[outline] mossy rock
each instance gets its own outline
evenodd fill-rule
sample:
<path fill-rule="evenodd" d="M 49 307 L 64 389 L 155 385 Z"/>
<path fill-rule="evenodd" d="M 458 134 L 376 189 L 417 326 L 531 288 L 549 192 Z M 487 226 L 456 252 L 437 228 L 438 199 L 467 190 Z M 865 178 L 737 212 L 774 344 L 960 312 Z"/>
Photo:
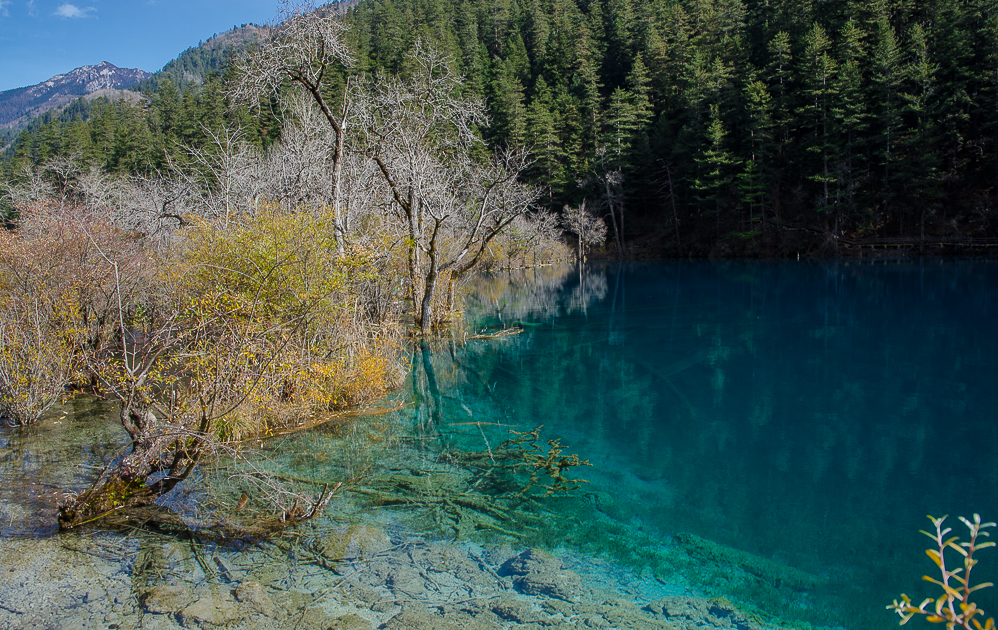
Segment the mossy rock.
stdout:
<path fill-rule="evenodd" d="M 825 580 L 819 577 L 781 563 L 711 541 L 686 532 L 675 535 L 675 543 L 692 558 L 721 567 L 737 567 L 776 588 L 784 586 L 796 591 L 808 592 L 813 590 Z"/>
<path fill-rule="evenodd" d="M 388 536 L 384 529 L 376 527 L 353 526 L 345 529 L 331 532 L 318 544 L 318 551 L 325 559 L 336 562 L 347 560 L 370 558 L 390 548 L 391 544 Z"/>

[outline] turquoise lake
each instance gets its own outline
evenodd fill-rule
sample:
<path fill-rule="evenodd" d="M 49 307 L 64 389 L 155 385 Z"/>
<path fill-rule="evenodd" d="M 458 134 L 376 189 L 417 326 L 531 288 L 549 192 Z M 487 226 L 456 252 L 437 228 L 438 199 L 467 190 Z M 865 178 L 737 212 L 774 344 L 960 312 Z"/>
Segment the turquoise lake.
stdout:
<path fill-rule="evenodd" d="M 536 547 L 567 558 L 589 584 L 613 577 L 616 596 L 633 599 L 636 610 L 659 597 L 686 595 L 729 602 L 762 627 L 820 627 L 873 630 L 897 627 L 897 616 L 884 608 L 903 591 L 917 601 L 937 593 L 920 577 L 935 570 L 924 551 L 932 542 L 917 532 L 932 527 L 925 515 L 947 515 L 955 535 L 966 536 L 960 515 L 996 520 L 998 424 L 998 260 L 927 260 L 913 261 L 689 261 L 601 263 L 481 277 L 464 300 L 464 323 L 408 352 L 409 380 L 388 404 L 394 412 L 364 415 L 264 443 L 251 465 L 289 479 L 345 484 L 325 515 L 291 533 L 288 543 L 253 546 L 182 542 L 162 532 L 56 532 L 53 498 L 64 490 L 81 490 L 94 470 L 120 452 L 123 435 L 108 406 L 77 400 L 33 428 L 0 430 L 0 557 L 16 578 L 0 577 L 0 627 L 15 627 L 42 582 L 52 582 L 81 619 L 127 627 L 203 627 L 187 613 L 152 614 L 149 590 L 164 584 L 202 594 L 259 583 L 291 609 L 304 608 L 304 594 L 325 593 L 308 601 L 332 614 L 359 610 L 375 626 L 375 606 L 344 608 L 355 593 L 319 554 L 333 539 L 383 536 L 387 550 L 401 550 L 414 536 L 468 551 L 463 561 Z M 531 467 L 502 472 L 503 442 L 538 428 L 534 457 L 559 448 L 589 465 L 567 466 L 563 486 L 543 473 L 530 483 L 530 501 L 516 498 Z M 202 499 L 234 505 L 242 472 L 221 461 L 161 502 L 198 522 Z M 109 593 L 106 605 L 57 569 L 67 563 L 90 567 Z M 972 581 L 995 581 L 998 552 L 983 550 Z M 990 588 L 977 600 L 991 615 L 997 598 Z M 250 617 L 233 617 L 226 627 L 257 627 Z M 360 553 L 346 564 L 364 571 Z M 438 591 L 447 575 L 433 572 Z M 43 622 L 62 624 L 55 612 Z"/>
<path fill-rule="evenodd" d="M 438 351 L 440 366 L 463 371 L 444 415 L 467 419 L 475 409 L 469 401 L 486 401 L 501 422 L 529 428 L 541 424 L 594 465 L 579 474 L 593 482 L 590 490 L 607 493 L 604 512 L 655 540 L 686 532 L 817 576 L 813 590 L 766 588 L 713 575 L 691 576 L 711 593 L 751 602 L 782 618 L 855 628 L 893 628 L 897 621 L 883 608 L 903 591 L 917 601 L 935 593 L 919 578 L 935 569 L 923 552 L 932 542 L 917 532 L 932 527 L 925 515 L 951 515 L 948 524 L 962 537 L 967 530 L 955 517 L 980 512 L 986 521 L 998 519 L 998 468 L 994 465 L 998 434 L 998 261 L 925 261 L 659 262 L 594 265 L 557 283 L 534 280 L 469 302 L 469 317 L 480 329 L 522 325 L 523 333 L 500 341 L 472 342 L 451 354 Z M 998 555 L 983 551 L 975 582 L 994 578 Z M 996 600 L 985 590 L 982 605 Z"/>

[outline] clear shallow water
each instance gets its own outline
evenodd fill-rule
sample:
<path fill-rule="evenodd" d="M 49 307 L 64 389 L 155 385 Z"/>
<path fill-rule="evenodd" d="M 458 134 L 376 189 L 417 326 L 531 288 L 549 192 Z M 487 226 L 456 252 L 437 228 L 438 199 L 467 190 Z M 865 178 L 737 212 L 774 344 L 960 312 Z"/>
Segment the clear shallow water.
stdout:
<path fill-rule="evenodd" d="M 189 593 L 225 595 L 240 585 L 263 584 L 272 597 L 295 611 L 324 606 L 327 614 L 358 613 L 373 623 L 394 613 L 374 609 L 407 596 L 391 591 L 401 570 L 437 576 L 424 587 L 447 585 L 410 546 L 414 535 L 458 543 L 458 566 L 496 570 L 476 561 L 492 548 L 514 553 L 530 545 L 552 550 L 587 580 L 640 607 L 663 595 L 691 594 L 728 598 L 756 619 L 778 626 L 812 625 L 864 629 L 897 627 L 884 606 L 903 590 L 917 600 L 933 593 L 918 578 L 932 568 L 923 552 L 927 513 L 958 515 L 976 512 L 995 520 L 995 467 L 996 285 L 998 265 L 988 260 L 858 263 L 677 262 L 592 266 L 585 271 L 545 269 L 515 277 L 483 278 L 466 302 L 466 328 L 411 352 L 411 382 L 396 396 L 406 407 L 389 415 L 365 416 L 267 443 L 253 464 L 290 478 L 348 485 L 323 516 L 277 545 L 258 547 L 204 545 L 155 532 L 53 534 L 57 492 L 83 488 L 92 469 L 116 454 L 124 434 L 91 403 L 81 401 L 34 428 L 0 431 L 0 557 L 16 578 L 0 581 L 0 598 L 15 609 L 55 588 L 79 619 L 128 627 L 194 627 L 202 623 L 188 614 L 150 614 L 149 589 L 179 584 Z M 528 431 L 540 425 L 542 441 L 554 439 L 592 464 L 567 471 L 590 482 L 567 495 L 520 502 L 482 463 L 498 456 L 510 430 Z M 164 502 L 197 519 L 196 499 L 210 495 L 220 511 L 239 497 L 238 470 L 222 463 Z M 397 571 L 351 589 L 329 566 L 358 539 Z M 104 585 L 97 599 L 77 575 L 56 575 L 63 566 L 86 567 L 85 581 Z M 387 583 L 390 588 L 356 610 L 343 603 Z M 978 577 L 991 580 L 998 555 L 984 551 Z M 254 628 L 262 618 L 235 616 L 225 625 Z M 294 626 L 290 613 L 267 617 L 274 627 Z M 502 338 L 472 339 L 476 332 L 523 331 Z M 379 576 L 373 565 L 351 561 L 357 571 Z M 0 612 L 0 627 L 26 614 Z M 478 588 L 469 577 L 454 593 Z"/>

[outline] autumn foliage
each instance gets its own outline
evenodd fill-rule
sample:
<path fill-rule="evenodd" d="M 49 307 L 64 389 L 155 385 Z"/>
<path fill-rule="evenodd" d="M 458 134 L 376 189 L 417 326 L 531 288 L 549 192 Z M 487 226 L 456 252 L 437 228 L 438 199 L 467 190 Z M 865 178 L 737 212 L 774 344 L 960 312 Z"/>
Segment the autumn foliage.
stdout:
<path fill-rule="evenodd" d="M 980 537 L 990 536 L 984 529 L 996 527 L 994 522 L 982 523 L 980 516 L 974 513 L 973 521 L 959 517 L 969 530 L 970 540 L 961 542 L 957 536 L 949 536 L 953 529 L 943 527 L 946 516 L 940 518 L 928 517 L 933 523 L 934 531 L 923 533 L 935 542 L 935 547 L 925 551 L 940 571 L 940 579 L 924 575 L 922 579 L 936 585 L 943 591 L 936 597 L 929 597 L 916 606 L 907 595 L 902 594 L 900 602 L 896 600 L 887 608 L 895 611 L 901 618 L 900 625 L 904 625 L 915 616 L 924 616 L 930 623 L 945 624 L 947 630 L 958 628 L 969 630 L 993 630 L 995 626 L 994 618 L 990 617 L 971 600 L 972 593 L 994 585 L 990 583 L 982 583 L 975 585 L 971 582 L 971 573 L 978 561 L 974 556 L 976 551 L 995 546 L 995 542 L 979 542 Z M 948 563 L 947 552 L 958 554 L 956 569 Z"/>

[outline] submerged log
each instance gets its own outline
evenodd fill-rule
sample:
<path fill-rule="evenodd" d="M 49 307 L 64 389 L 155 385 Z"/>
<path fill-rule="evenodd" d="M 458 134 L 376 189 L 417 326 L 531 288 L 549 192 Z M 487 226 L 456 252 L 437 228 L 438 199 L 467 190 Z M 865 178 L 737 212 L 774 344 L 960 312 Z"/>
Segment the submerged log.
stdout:
<path fill-rule="evenodd" d="M 58 521 L 61 529 L 70 529 L 97 522 L 109 526 L 147 522 L 186 527 L 184 520 L 177 515 L 153 503 L 189 477 L 205 454 L 216 455 L 220 444 L 205 433 L 209 421 L 203 418 L 197 431 L 193 431 L 182 424 L 160 421 L 151 409 L 139 411 L 124 405 L 121 412 L 121 422 L 132 438 L 129 452 L 117 462 L 107 467 L 87 490 L 64 501 L 58 507 Z M 292 494 L 294 500 L 291 506 L 277 507 L 274 513 L 254 519 L 248 514 L 238 522 L 232 519 L 220 519 L 203 525 L 222 537 L 251 538 L 265 538 L 295 524 L 312 519 L 321 513 L 342 484 L 338 483 L 330 490 L 327 482 L 316 499 Z M 241 496 L 236 511 L 241 511 L 247 503 Z"/>
<path fill-rule="evenodd" d="M 121 460 L 107 467 L 87 490 L 68 499 L 59 505 L 58 521 L 61 528 L 69 529 L 102 519 L 110 515 L 149 505 L 190 475 L 204 448 L 198 436 L 180 425 L 159 421 L 151 409 L 139 410 L 124 404 L 120 413 L 121 423 L 132 439 L 130 450 Z M 166 475 L 150 484 L 150 477 L 166 470 Z"/>

